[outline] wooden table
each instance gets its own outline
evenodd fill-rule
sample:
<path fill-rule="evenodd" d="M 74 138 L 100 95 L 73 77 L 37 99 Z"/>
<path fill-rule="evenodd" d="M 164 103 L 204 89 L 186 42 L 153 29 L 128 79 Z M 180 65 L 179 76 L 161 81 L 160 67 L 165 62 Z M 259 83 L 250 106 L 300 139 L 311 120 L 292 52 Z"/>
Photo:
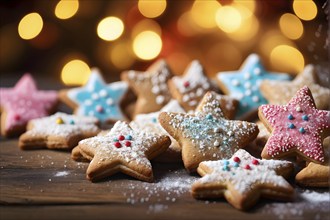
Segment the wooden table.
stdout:
<path fill-rule="evenodd" d="M 311 191 L 304 192 L 297 187 L 297 200 L 292 203 L 283 203 L 266 200 L 261 200 L 256 207 L 248 212 L 241 212 L 230 206 L 225 200 L 209 201 L 199 201 L 192 198 L 189 192 L 191 183 L 197 179 L 198 175 L 188 175 L 181 164 L 154 164 L 155 183 L 147 183 L 138 181 L 121 174 L 116 175 L 101 182 L 93 183 L 85 179 L 86 163 L 78 163 L 71 160 L 68 152 L 45 150 L 22 151 L 17 148 L 17 140 L 0 140 L 0 199 L 1 203 L 0 210 L 0 219 L 116 219 L 230 219 L 329 219 L 330 200 L 325 197 L 330 194 L 328 190 L 322 190 L 317 192 Z M 320 199 L 310 198 L 314 195 L 322 195 Z M 309 199 L 303 199 L 302 194 L 309 195 Z"/>

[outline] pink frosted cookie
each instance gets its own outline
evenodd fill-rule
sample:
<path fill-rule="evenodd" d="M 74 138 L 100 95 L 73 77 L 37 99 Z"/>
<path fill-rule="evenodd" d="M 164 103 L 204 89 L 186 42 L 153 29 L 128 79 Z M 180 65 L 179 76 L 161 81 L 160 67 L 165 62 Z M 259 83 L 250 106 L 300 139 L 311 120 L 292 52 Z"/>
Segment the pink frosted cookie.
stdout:
<path fill-rule="evenodd" d="M 0 96 L 1 118 L 1 135 L 10 137 L 11 136 L 19 135 L 25 131 L 27 122 L 32 119 L 43 117 L 48 115 L 55 110 L 58 100 L 58 96 L 56 91 L 48 91 L 38 90 L 35 82 L 31 75 L 27 73 L 16 83 L 15 87 L 11 88 L 0 88 Z"/>
<path fill-rule="evenodd" d="M 153 181 L 152 167 L 149 160 L 164 152 L 167 149 L 171 142 L 168 136 L 164 135 L 159 135 L 151 133 L 147 133 L 138 130 L 134 130 L 125 122 L 118 121 L 108 133 L 80 141 L 78 146 L 81 154 L 86 158 L 91 160 L 87 170 L 87 178 L 92 181 L 96 181 L 110 176 L 116 173 L 121 172 L 141 180 L 149 182 Z"/>
<path fill-rule="evenodd" d="M 203 177 L 194 183 L 191 190 L 193 197 L 202 199 L 217 198 L 225 197 L 229 203 L 238 209 L 245 210 L 256 204 L 260 196 L 272 199 L 283 200 L 293 200 L 294 190 L 291 186 L 282 176 L 287 177 L 290 175 L 293 170 L 293 164 L 287 161 L 273 160 L 261 160 L 254 157 L 244 150 L 240 149 L 228 160 L 208 161 L 201 162 L 197 170 L 199 174 Z"/>
<path fill-rule="evenodd" d="M 209 79 L 206 75 L 202 66 L 199 61 L 193 60 L 187 68 L 182 76 L 175 76 L 171 79 L 170 79 L 168 83 L 169 87 L 172 97 L 178 100 L 180 104 L 187 112 L 190 111 L 195 110 L 198 104 L 206 93 L 206 92 L 210 90 L 214 90 L 212 87 L 211 81 Z"/>
<path fill-rule="evenodd" d="M 19 148 L 26 150 L 40 148 L 58 149 L 65 150 L 69 150 L 76 146 L 80 140 L 91 137 L 97 135 L 100 130 L 97 125 L 99 121 L 95 117 L 85 116 L 79 116 L 71 115 L 64 113 L 59 112 L 54 115 L 37 119 L 32 120 L 28 123 L 26 132 L 20 136 L 19 141 Z"/>
<path fill-rule="evenodd" d="M 261 155 L 264 158 L 281 158 L 293 155 L 298 155 L 304 158 L 305 160 L 317 163 L 324 163 L 324 151 L 322 145 L 323 139 L 329 134 L 330 124 L 330 112 L 328 111 L 316 109 L 314 101 L 308 86 L 305 86 L 298 90 L 295 96 L 289 101 L 287 105 L 280 106 L 278 105 L 263 105 L 259 107 L 259 117 L 260 119 L 271 133 L 271 135 L 264 148 Z"/>

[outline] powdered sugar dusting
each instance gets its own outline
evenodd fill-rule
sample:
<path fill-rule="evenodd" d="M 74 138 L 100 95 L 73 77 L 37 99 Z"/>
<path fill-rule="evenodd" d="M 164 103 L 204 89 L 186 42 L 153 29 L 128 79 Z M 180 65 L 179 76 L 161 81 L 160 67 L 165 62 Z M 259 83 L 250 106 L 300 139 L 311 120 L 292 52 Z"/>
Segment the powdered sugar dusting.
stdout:
<path fill-rule="evenodd" d="M 291 163 L 287 161 L 273 160 L 260 160 L 253 157 L 249 153 L 242 149 L 240 149 L 228 160 L 208 161 L 202 162 L 200 166 L 205 166 L 209 168 L 210 172 L 200 179 L 198 182 L 204 184 L 204 183 L 217 182 L 221 183 L 225 185 L 228 183 L 233 185 L 235 189 L 241 193 L 246 193 L 260 184 L 264 184 L 267 183 L 276 187 L 291 188 L 290 184 L 286 181 L 283 177 L 276 175 L 276 171 L 286 168 L 290 167 Z"/>
<path fill-rule="evenodd" d="M 30 122 L 33 127 L 32 129 L 26 132 L 26 134 L 34 136 L 47 135 L 53 135 L 66 138 L 71 136 L 86 133 L 90 133 L 94 132 L 96 133 L 99 129 L 97 125 L 98 121 L 96 118 L 87 116 L 79 116 L 66 114 L 66 113 L 59 112 L 51 116 L 38 119 L 31 120 Z"/>

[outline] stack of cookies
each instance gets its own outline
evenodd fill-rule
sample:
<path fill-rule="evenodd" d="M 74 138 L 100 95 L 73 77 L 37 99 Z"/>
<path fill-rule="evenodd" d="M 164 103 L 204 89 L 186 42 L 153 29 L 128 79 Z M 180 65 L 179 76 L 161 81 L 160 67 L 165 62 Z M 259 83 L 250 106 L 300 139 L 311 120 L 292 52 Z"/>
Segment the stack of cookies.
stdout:
<path fill-rule="evenodd" d="M 330 131 L 330 116 L 329 107 L 330 90 L 319 85 L 314 65 L 308 65 L 293 81 L 286 73 L 273 73 L 265 70 L 258 55 L 252 53 L 238 71 L 222 72 L 218 73 L 215 79 L 210 79 L 199 61 L 193 60 L 181 76 L 174 76 L 166 60 L 159 60 L 145 71 L 123 71 L 120 82 L 106 83 L 98 69 L 94 68 L 87 83 L 81 87 L 55 91 L 39 91 L 30 75 L 24 75 L 14 88 L 1 88 L 1 134 L 5 136 L 21 135 L 19 139 L 19 147 L 23 150 L 41 148 L 72 150 L 72 159 L 79 161 L 85 161 L 89 163 L 86 173 L 87 178 L 93 182 L 109 177 L 119 171 L 142 181 L 153 182 L 153 173 L 151 160 L 164 163 L 182 163 L 188 173 L 199 173 L 202 177 L 191 186 L 192 196 L 198 199 L 208 199 L 225 197 L 235 208 L 245 210 L 253 206 L 262 197 L 287 201 L 294 198 L 294 189 L 287 180 L 293 173 L 295 165 L 299 171 L 295 177 L 295 183 L 305 187 L 329 187 L 329 143 L 326 139 Z M 72 108 L 73 114 L 58 112 L 52 115 L 46 116 L 55 112 L 58 99 Z"/>

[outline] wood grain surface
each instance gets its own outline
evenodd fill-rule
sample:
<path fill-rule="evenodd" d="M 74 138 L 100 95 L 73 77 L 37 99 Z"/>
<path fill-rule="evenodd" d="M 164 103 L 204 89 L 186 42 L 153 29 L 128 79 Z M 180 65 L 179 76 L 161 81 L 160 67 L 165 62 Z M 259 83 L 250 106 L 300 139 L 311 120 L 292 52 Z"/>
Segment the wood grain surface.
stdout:
<path fill-rule="evenodd" d="M 70 152 L 43 150 L 23 151 L 18 149 L 16 140 L 0 140 L 0 219 L 110 219 L 254 219 L 329 219 L 330 199 L 326 199 L 326 195 L 330 196 L 328 189 L 318 190 L 313 189 L 308 191 L 297 188 L 297 199 L 291 203 L 284 203 L 267 200 L 261 200 L 258 205 L 248 212 L 239 211 L 230 206 L 225 200 L 194 200 L 190 194 L 190 185 L 199 177 L 195 175 L 190 175 L 186 172 L 181 164 L 153 164 L 155 183 L 147 183 L 136 180 L 122 174 L 118 174 L 100 182 L 92 183 L 85 178 L 85 173 L 88 163 L 78 163 L 70 159 Z M 318 198 L 308 198 L 313 196 Z"/>

